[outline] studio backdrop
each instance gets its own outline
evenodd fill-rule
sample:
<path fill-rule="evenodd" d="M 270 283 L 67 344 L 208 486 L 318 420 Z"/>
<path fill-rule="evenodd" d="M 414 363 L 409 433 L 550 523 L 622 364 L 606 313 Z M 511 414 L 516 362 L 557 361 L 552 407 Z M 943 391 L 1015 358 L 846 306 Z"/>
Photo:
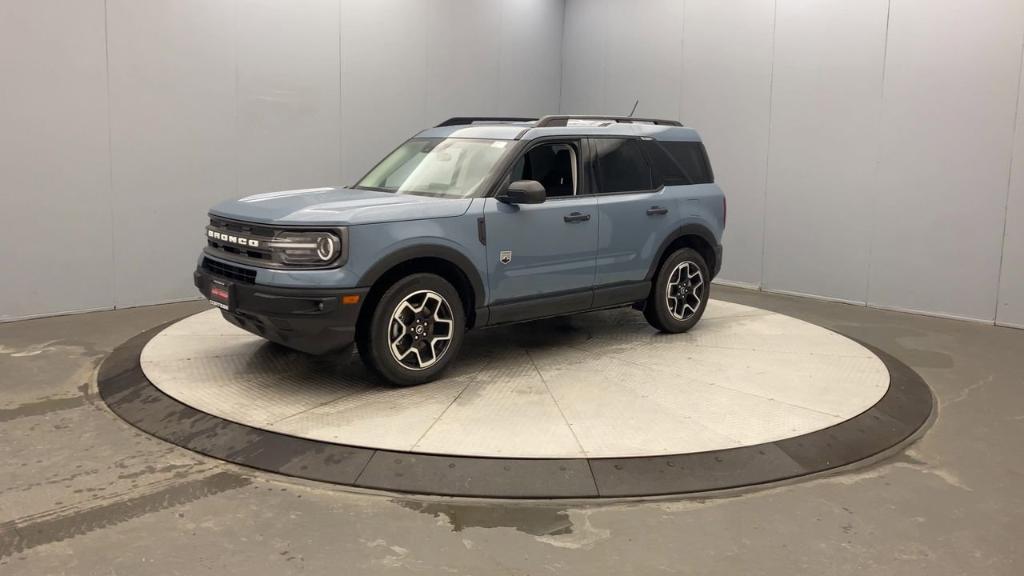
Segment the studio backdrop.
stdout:
<path fill-rule="evenodd" d="M 637 115 L 677 118 L 701 131 L 730 205 L 722 282 L 897 309 L 1024 327 L 1024 109 L 1021 90 L 1024 2 L 1017 0 L 485 0 L 13 0 L 0 4 L 0 223 L 6 236 L 0 250 L 7 273 L 0 289 L 0 320 L 192 299 L 191 272 L 200 249 L 206 208 L 222 199 L 271 190 L 351 184 L 382 155 L 418 130 L 455 115 L 627 114 L 638 99 Z"/>

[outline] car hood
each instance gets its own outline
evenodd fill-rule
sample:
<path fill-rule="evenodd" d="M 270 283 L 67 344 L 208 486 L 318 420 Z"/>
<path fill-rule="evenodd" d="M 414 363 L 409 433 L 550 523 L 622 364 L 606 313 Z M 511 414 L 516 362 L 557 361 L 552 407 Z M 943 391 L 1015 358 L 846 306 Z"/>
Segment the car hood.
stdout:
<path fill-rule="evenodd" d="M 221 203 L 212 208 L 210 213 L 221 217 L 245 221 L 273 224 L 355 225 L 380 222 L 452 217 L 464 214 L 471 204 L 471 199 L 458 199 L 440 198 L 357 189 L 337 188 L 316 188 L 314 189 L 292 190 L 259 194 Z"/>

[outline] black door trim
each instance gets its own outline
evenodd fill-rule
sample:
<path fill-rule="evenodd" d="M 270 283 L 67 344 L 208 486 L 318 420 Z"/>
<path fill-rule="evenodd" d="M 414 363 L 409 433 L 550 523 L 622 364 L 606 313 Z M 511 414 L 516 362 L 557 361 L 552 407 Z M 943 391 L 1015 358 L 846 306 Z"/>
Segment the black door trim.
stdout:
<path fill-rule="evenodd" d="M 592 307 L 596 309 L 622 305 L 629 305 L 646 299 L 650 293 L 651 289 L 651 281 L 641 281 L 604 286 L 594 289 L 594 298 Z"/>
<path fill-rule="evenodd" d="M 651 288 L 651 282 L 646 281 L 623 283 L 575 291 L 504 301 L 490 306 L 488 326 L 528 321 L 612 307 L 629 305 L 647 298 Z"/>
<path fill-rule="evenodd" d="M 591 308 L 593 299 L 593 290 L 589 289 L 554 295 L 548 295 L 506 302 L 490 306 L 489 325 L 493 325 L 519 322 L 585 311 Z"/>

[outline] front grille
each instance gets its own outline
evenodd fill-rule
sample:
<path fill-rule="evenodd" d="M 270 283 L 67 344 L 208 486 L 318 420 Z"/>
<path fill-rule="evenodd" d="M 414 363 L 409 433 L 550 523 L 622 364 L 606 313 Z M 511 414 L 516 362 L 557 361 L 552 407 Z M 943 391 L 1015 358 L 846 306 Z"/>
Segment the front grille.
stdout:
<path fill-rule="evenodd" d="M 228 232 L 233 232 L 248 236 L 274 237 L 275 231 L 273 228 L 256 224 L 241 222 L 210 216 L 210 225 Z"/>
<path fill-rule="evenodd" d="M 264 226 L 211 217 L 210 224 L 208 228 L 207 243 L 210 248 L 225 255 L 229 259 L 255 260 L 254 264 L 258 265 L 262 262 L 272 262 L 272 253 L 266 244 L 274 239 L 276 233 L 274 229 Z M 213 231 L 231 235 L 231 241 L 225 242 L 210 236 L 209 231 Z M 247 245 L 243 242 L 231 242 L 236 239 L 240 240 L 244 238 L 248 241 L 255 241 L 255 246 Z"/>
<path fill-rule="evenodd" d="M 213 274 L 247 284 L 254 284 L 256 275 L 256 271 L 224 263 L 208 258 L 204 258 L 202 268 Z"/>

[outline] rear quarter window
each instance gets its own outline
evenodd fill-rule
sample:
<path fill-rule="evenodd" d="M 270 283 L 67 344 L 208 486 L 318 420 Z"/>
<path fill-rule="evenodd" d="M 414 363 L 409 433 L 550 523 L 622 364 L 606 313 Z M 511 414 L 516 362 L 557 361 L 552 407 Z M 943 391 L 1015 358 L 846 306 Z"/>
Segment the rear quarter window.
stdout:
<path fill-rule="evenodd" d="M 656 180 L 665 185 L 682 185 L 712 183 L 714 179 L 703 144 L 699 142 L 655 141 L 648 140 L 644 142 L 645 151 L 652 165 Z"/>
<path fill-rule="evenodd" d="M 592 140 L 594 147 L 597 163 L 597 169 L 601 193 L 613 193 L 650 190 L 654 188 L 651 168 L 646 159 L 641 149 L 640 141 L 635 139 L 601 138 Z"/>

